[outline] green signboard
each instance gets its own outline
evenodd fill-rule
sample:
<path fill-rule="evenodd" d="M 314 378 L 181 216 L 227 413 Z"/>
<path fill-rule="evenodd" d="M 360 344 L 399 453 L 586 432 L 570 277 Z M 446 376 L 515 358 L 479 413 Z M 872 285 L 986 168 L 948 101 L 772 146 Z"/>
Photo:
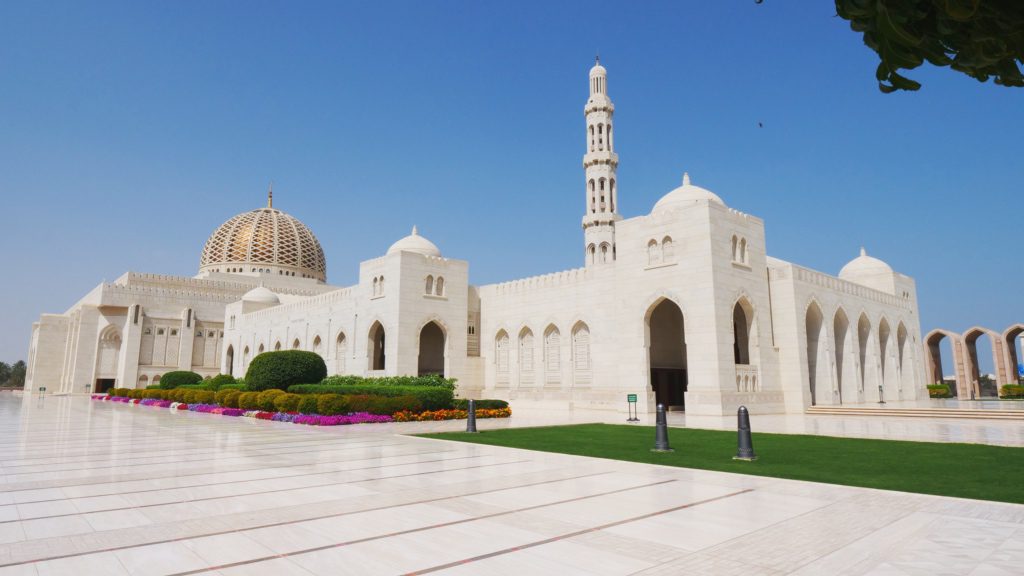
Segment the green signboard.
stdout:
<path fill-rule="evenodd" d="M 638 402 L 637 401 L 637 395 L 635 394 L 628 394 L 627 397 L 627 402 L 632 403 Z"/>

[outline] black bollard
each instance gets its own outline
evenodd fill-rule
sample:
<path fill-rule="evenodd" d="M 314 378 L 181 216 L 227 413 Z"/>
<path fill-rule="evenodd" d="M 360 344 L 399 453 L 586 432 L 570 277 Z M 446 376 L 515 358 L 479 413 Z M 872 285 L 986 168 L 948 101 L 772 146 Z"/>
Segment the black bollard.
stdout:
<path fill-rule="evenodd" d="M 733 459 L 737 460 L 752 461 L 757 459 L 753 449 L 748 409 L 744 406 L 740 406 L 738 410 L 738 451 L 736 455 Z"/>
<path fill-rule="evenodd" d="M 468 400 L 467 417 L 467 424 L 466 433 L 477 433 L 476 421 L 475 406 L 475 400 L 471 399 Z"/>
<path fill-rule="evenodd" d="M 656 435 L 655 446 L 651 451 L 660 452 L 672 452 L 673 450 L 669 445 L 666 414 L 664 405 L 658 403 L 656 410 Z"/>

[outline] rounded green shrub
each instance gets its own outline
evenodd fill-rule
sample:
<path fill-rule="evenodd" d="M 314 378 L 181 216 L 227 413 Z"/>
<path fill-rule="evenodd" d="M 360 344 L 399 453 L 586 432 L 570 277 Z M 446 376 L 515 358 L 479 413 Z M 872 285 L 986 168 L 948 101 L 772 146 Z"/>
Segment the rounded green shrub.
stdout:
<path fill-rule="evenodd" d="M 262 391 L 270 389 L 286 390 L 291 385 L 304 383 L 319 382 L 325 378 L 327 373 L 326 366 L 321 356 L 313 352 L 297 350 L 267 352 L 256 356 L 250 364 L 245 378 L 248 389 L 254 391 Z"/>
<path fill-rule="evenodd" d="M 255 392 L 246 392 L 241 394 L 238 400 L 238 408 L 245 410 L 258 410 L 259 406 L 258 399 L 259 393 Z"/>
<path fill-rule="evenodd" d="M 272 412 L 276 410 L 274 403 L 274 399 L 278 396 L 285 394 L 284 391 L 277 389 L 270 389 L 258 393 L 257 400 L 258 408 L 259 410 Z"/>
<path fill-rule="evenodd" d="M 199 384 L 203 380 L 202 376 L 194 372 L 188 371 L 171 371 L 162 376 L 159 383 L 160 388 L 166 390 L 173 389 L 185 385 L 190 385 Z"/>
<path fill-rule="evenodd" d="M 208 390 L 196 390 L 194 396 L 194 403 L 209 404 L 214 403 L 215 397 L 215 392 Z"/>
<path fill-rule="evenodd" d="M 222 392 L 225 394 L 216 402 L 225 408 L 239 408 L 239 399 L 243 393 L 243 392 L 237 390 L 229 389 L 218 392 L 219 395 Z"/>
<path fill-rule="evenodd" d="M 324 394 L 317 397 L 317 413 L 324 415 L 334 415 L 345 414 L 350 411 L 348 399 L 349 397 L 336 394 Z"/>
<path fill-rule="evenodd" d="M 301 413 L 306 414 L 319 414 L 318 409 L 318 395 L 299 395 L 300 399 L 297 406 L 297 410 Z"/>
<path fill-rule="evenodd" d="M 273 400 L 273 404 L 276 410 L 280 412 L 294 412 L 298 410 L 298 406 L 301 396 L 293 394 L 284 393 L 276 396 Z"/>
<path fill-rule="evenodd" d="M 233 376 L 226 374 L 217 374 L 205 382 L 207 389 L 215 391 L 220 390 L 221 386 L 229 384 L 235 384 L 236 381 Z"/>

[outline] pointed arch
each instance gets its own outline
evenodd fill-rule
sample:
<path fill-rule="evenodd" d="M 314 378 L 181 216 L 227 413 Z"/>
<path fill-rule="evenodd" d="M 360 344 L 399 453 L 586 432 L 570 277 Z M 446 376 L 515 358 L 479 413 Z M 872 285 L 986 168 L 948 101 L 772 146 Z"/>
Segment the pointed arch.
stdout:
<path fill-rule="evenodd" d="M 292 349 L 295 350 L 299 350 L 301 347 L 300 339 L 296 338 L 293 341 L 292 345 Z"/>
<path fill-rule="evenodd" d="M 543 339 L 543 357 L 545 373 L 545 378 L 547 382 L 560 382 L 561 378 L 561 346 L 560 331 L 555 324 L 549 324 L 545 329 Z"/>
<path fill-rule="evenodd" d="M 1003 361 L 1000 335 L 991 330 L 976 325 L 964 332 L 963 338 L 968 377 L 976 398 L 987 397 L 998 397 L 999 380 Z M 983 337 L 987 337 L 992 366 L 993 376 L 996 380 L 989 378 L 983 378 L 981 367 L 981 359 L 978 352 L 978 343 Z"/>
<path fill-rule="evenodd" d="M 335 341 L 335 374 L 345 374 L 347 355 L 347 339 L 344 331 L 339 331 L 336 336 Z"/>
<path fill-rule="evenodd" d="M 443 276 L 438 276 L 436 280 L 435 291 L 435 295 L 440 296 L 444 296 L 445 280 Z"/>
<path fill-rule="evenodd" d="M 281 343 L 280 341 L 276 341 L 274 347 L 274 351 L 280 351 L 282 347 Z"/>
<path fill-rule="evenodd" d="M 659 296 L 647 309 L 644 314 L 645 340 L 649 370 L 649 384 L 655 395 L 656 403 L 679 409 L 685 409 L 685 395 L 688 385 L 688 369 L 685 314 L 677 300 L 664 296 Z"/>
<path fill-rule="evenodd" d="M 955 397 L 970 398 L 970 387 L 967 381 L 965 369 L 962 359 L 962 340 L 960 335 L 946 330 L 936 329 L 928 333 L 924 339 L 926 354 L 928 384 L 949 384 L 950 391 Z M 945 377 L 943 368 L 942 345 L 943 341 L 948 341 L 951 361 L 953 366 L 953 381 L 949 382 Z"/>
<path fill-rule="evenodd" d="M 898 373 L 897 384 L 901 398 L 910 399 L 914 399 L 914 384 L 916 381 L 915 363 L 911 354 L 912 348 L 907 346 L 909 338 L 909 334 L 902 319 L 897 325 Z"/>
<path fill-rule="evenodd" d="M 754 312 L 753 307 L 746 296 L 740 296 L 733 305 L 733 336 L 734 362 L 738 365 L 749 365 L 754 363 L 753 346 L 751 341 L 754 336 Z"/>
<path fill-rule="evenodd" d="M 447 330 L 437 321 L 429 320 L 420 328 L 418 340 L 418 372 L 419 376 L 430 375 L 437 375 L 444 376 L 447 356 Z"/>
<path fill-rule="evenodd" d="M 658 242 L 654 239 L 650 239 L 647 245 L 647 251 L 648 265 L 653 265 L 658 263 L 660 259 L 660 252 L 658 249 Z"/>
<path fill-rule="evenodd" d="M 873 349 L 871 342 L 873 330 L 872 325 L 866 313 L 861 311 L 857 324 L 858 344 L 858 355 L 860 391 L 868 397 L 877 392 L 876 372 Z"/>
<path fill-rule="evenodd" d="M 510 342 L 507 330 L 501 329 L 495 334 L 495 361 L 497 374 L 507 376 L 510 366 L 509 350 Z"/>
<path fill-rule="evenodd" d="M 229 345 L 226 352 L 226 360 L 227 374 L 233 376 L 234 372 L 234 349 L 233 345 Z"/>
<path fill-rule="evenodd" d="M 312 343 L 312 351 L 319 355 L 323 356 L 322 349 L 322 340 L 318 334 L 314 336 Z"/>
<path fill-rule="evenodd" d="M 1006 354 L 1005 367 L 1006 383 L 1020 382 L 1024 373 L 1024 359 L 1021 355 L 1018 339 L 1024 332 L 1024 324 L 1017 323 L 1007 328 L 1002 335 L 1002 347 L 1004 347 Z"/>
<path fill-rule="evenodd" d="M 385 328 L 379 320 L 375 320 L 371 325 L 367 333 L 367 345 L 368 369 L 372 371 L 379 371 L 386 370 L 386 335 Z"/>
<path fill-rule="evenodd" d="M 879 376 L 879 382 L 882 387 L 882 400 L 895 399 L 894 394 L 896 390 L 894 376 L 895 378 L 895 362 L 892 357 L 893 352 L 893 348 L 891 340 L 892 334 L 891 327 L 886 317 L 882 316 L 879 321 L 878 328 L 879 358 L 878 356 Z"/>
<path fill-rule="evenodd" d="M 590 378 L 580 378 L 589 374 L 592 369 L 591 348 L 591 335 L 589 327 L 584 321 L 580 320 L 574 324 L 571 332 L 572 338 L 572 344 L 573 366 L 577 376 L 577 380 Z"/>
<path fill-rule="evenodd" d="M 675 248 L 671 236 L 665 236 L 661 242 L 661 262 L 670 262 L 674 260 L 675 254 Z"/>
<path fill-rule="evenodd" d="M 811 405 L 826 404 L 832 404 L 831 384 L 827 336 L 823 311 L 817 301 L 812 299 L 807 307 L 805 315 L 805 335 L 808 381 Z"/>
<path fill-rule="evenodd" d="M 838 391 L 838 403 L 842 405 L 844 401 L 848 403 L 856 401 L 856 374 L 849 318 L 843 308 L 839 306 L 833 318 L 834 353 L 836 377 L 836 387 Z"/>
<path fill-rule="evenodd" d="M 434 278 L 432 275 L 428 275 L 425 280 L 425 285 L 424 294 L 432 294 L 434 286 Z"/>
<path fill-rule="evenodd" d="M 527 384 L 532 384 L 534 380 L 533 374 L 535 369 L 534 354 L 535 345 L 533 332 L 529 327 L 525 326 L 519 331 L 518 338 L 518 363 L 520 379 L 520 385 Z"/>
<path fill-rule="evenodd" d="M 731 258 L 734 262 L 738 261 L 738 237 L 734 234 L 731 239 L 731 254 L 732 254 Z"/>

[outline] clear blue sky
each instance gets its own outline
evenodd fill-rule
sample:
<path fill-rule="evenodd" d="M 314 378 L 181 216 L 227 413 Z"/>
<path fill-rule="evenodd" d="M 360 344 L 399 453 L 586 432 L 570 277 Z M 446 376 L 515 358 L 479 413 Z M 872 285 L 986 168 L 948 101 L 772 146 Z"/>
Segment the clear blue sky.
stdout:
<path fill-rule="evenodd" d="M 580 266 L 582 257 L 583 133 L 588 70 L 597 50 L 609 71 L 609 92 L 615 102 L 621 210 L 627 217 L 643 214 L 689 170 L 694 182 L 715 191 L 730 205 L 766 219 L 769 254 L 833 274 L 863 246 L 918 281 L 923 330 L 986 325 L 999 330 L 1024 317 L 1022 252 L 1024 93 L 928 67 L 909 74 L 925 84 L 919 93 L 881 95 L 874 84 L 875 57 L 827 2 L 591 2 L 87 2 L 0 3 L 0 186 L 5 272 L 0 288 L 0 360 L 26 357 L 31 323 L 42 312 L 61 312 L 98 283 L 130 270 L 195 275 L 203 242 L 224 219 L 262 204 L 268 180 L 275 181 L 275 205 L 309 224 L 326 249 L 331 284 L 353 283 L 359 261 L 380 255 L 415 223 L 450 256 L 470 260 L 472 282 L 487 283 Z"/>

